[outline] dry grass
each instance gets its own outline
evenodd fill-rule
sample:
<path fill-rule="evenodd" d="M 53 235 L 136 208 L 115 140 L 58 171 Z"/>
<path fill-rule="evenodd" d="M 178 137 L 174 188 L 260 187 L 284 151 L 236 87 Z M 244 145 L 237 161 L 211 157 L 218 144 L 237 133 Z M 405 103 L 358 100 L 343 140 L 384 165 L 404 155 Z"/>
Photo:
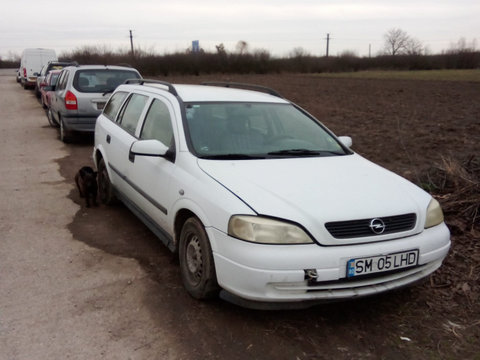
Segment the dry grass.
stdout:
<path fill-rule="evenodd" d="M 480 82 L 480 69 L 474 69 L 472 70 L 425 70 L 403 71 L 383 71 L 379 70 L 369 71 L 364 71 L 341 73 L 325 73 L 317 74 L 317 76 L 323 77 L 344 78 L 377 79 L 413 80 L 440 81 L 463 81 Z"/>
<path fill-rule="evenodd" d="M 455 219 L 454 227 L 459 227 L 463 231 L 470 231 L 474 232 L 479 230 L 480 220 L 480 160 L 473 155 L 464 161 L 460 162 L 451 158 L 442 157 L 442 164 L 431 167 L 422 178 L 422 185 L 434 193 L 441 204 L 447 219 Z"/>

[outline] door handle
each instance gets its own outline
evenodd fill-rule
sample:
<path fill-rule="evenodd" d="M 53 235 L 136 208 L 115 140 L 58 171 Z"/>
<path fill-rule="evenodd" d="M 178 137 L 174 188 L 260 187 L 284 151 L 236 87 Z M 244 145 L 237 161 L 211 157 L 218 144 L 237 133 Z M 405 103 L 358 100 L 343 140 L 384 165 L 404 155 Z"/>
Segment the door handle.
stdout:
<path fill-rule="evenodd" d="M 106 141 L 109 145 L 111 141 L 111 136 L 109 135 L 107 135 L 106 137 Z"/>

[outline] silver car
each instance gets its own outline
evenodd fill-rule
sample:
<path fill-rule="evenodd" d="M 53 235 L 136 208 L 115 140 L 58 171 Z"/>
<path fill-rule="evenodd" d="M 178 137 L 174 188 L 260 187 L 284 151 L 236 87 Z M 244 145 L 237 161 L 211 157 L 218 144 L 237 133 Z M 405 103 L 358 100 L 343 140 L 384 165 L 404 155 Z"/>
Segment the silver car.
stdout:
<path fill-rule="evenodd" d="M 72 140 L 74 132 L 94 132 L 96 120 L 99 115 L 102 111 L 111 94 L 117 86 L 123 83 L 128 79 L 136 79 L 141 78 L 140 72 L 132 68 L 121 66 L 87 65 L 82 66 L 69 66 L 64 68 L 60 75 L 56 86 L 52 87 L 53 94 L 50 108 L 47 115 L 52 122 L 58 125 L 60 129 L 60 139 L 64 142 L 68 142 Z"/>

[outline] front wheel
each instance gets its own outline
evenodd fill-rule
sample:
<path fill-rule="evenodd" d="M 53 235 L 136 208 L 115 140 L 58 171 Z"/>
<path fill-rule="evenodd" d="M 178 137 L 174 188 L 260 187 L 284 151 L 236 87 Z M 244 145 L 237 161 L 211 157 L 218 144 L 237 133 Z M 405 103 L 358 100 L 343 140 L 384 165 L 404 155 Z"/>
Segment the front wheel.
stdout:
<path fill-rule="evenodd" d="M 211 248 L 208 237 L 202 224 L 197 218 L 193 217 L 187 220 L 183 226 L 181 231 L 179 245 L 179 260 L 182 279 L 184 286 L 190 295 L 197 299 L 207 299 L 217 295 L 219 288 L 217 282 L 213 257 Z"/>
<path fill-rule="evenodd" d="M 114 194 L 113 187 L 110 181 L 107 168 L 104 160 L 105 159 L 101 158 L 98 164 L 98 173 L 97 177 L 98 183 L 98 187 L 100 200 L 103 204 L 108 205 L 114 204 L 116 202 L 116 198 Z"/>

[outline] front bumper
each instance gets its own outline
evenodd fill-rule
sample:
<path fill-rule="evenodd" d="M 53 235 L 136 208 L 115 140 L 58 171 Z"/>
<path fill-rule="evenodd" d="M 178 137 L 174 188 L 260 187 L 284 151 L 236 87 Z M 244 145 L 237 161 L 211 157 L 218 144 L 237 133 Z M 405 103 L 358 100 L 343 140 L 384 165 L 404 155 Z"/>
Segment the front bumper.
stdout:
<path fill-rule="evenodd" d="M 249 243 L 232 238 L 222 232 L 211 228 L 207 229 L 212 243 L 218 283 L 221 287 L 234 296 L 250 301 L 263 302 L 292 302 L 331 301 L 371 295 L 409 285 L 426 277 L 440 267 L 450 247 L 450 233 L 444 223 L 416 235 L 405 238 L 368 244 L 323 247 L 316 244 L 308 245 L 266 245 Z M 419 259 L 418 266 L 393 273 L 380 273 L 368 278 L 346 279 L 347 263 L 349 259 L 390 254 L 412 249 L 419 249 Z M 306 276 L 307 269 L 315 269 L 318 277 L 313 281 Z"/>

